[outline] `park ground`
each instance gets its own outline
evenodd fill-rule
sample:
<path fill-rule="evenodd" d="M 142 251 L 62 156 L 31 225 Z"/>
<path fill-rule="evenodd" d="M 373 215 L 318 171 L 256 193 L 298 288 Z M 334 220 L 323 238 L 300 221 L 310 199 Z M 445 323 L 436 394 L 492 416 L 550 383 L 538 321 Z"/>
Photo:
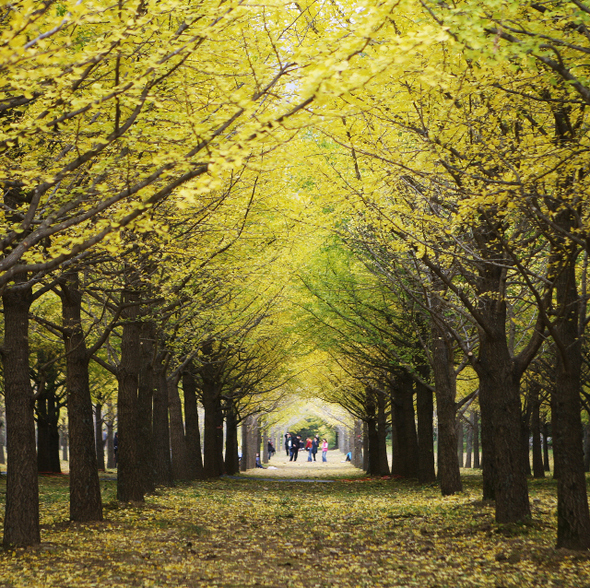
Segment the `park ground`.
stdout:
<path fill-rule="evenodd" d="M 41 477 L 42 544 L 38 547 L 0 552 L 0 588 L 41 587 L 247 587 L 429 587 L 590 587 L 590 556 L 556 549 L 555 484 L 550 480 L 530 482 L 534 518 L 529 525 L 501 527 L 494 523 L 493 506 L 481 502 L 481 477 L 465 470 L 463 494 L 442 498 L 437 488 L 394 479 L 368 479 L 333 451 L 327 464 L 302 461 L 292 464 L 281 453 L 271 460 L 272 469 L 249 471 L 246 476 L 180 485 L 171 489 L 161 489 L 140 505 L 118 504 L 112 472 L 102 479 L 106 521 L 93 524 L 68 523 L 67 477 Z M 5 476 L 0 477 L 0 493 L 4 496 Z"/>

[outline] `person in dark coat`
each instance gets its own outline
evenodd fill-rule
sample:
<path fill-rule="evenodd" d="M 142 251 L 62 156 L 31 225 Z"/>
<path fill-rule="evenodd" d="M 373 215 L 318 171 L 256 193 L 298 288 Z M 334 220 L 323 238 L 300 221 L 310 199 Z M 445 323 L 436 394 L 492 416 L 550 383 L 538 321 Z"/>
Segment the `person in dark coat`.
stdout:
<path fill-rule="evenodd" d="M 297 461 L 297 460 L 299 449 L 300 440 L 301 440 L 299 436 L 292 438 L 291 453 L 290 461 Z"/>
<path fill-rule="evenodd" d="M 319 444 L 319 437 L 317 434 L 312 441 L 311 454 L 313 458 L 313 461 L 316 461 L 316 455 L 318 450 Z"/>

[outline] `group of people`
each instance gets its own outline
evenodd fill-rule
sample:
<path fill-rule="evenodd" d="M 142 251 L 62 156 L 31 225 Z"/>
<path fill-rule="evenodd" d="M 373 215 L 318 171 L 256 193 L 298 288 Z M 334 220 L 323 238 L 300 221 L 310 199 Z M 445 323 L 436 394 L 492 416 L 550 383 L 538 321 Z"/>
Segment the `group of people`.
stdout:
<path fill-rule="evenodd" d="M 313 439 L 308 437 L 304 443 L 300 435 L 296 435 L 289 433 L 285 433 L 285 447 L 286 455 L 290 458 L 289 461 L 297 461 L 298 454 L 300 450 L 304 450 L 308 451 L 308 462 L 316 461 L 316 455 L 321 446 L 322 458 L 322 462 L 327 462 L 328 443 L 325 438 L 320 442 L 319 435 L 315 435 Z"/>

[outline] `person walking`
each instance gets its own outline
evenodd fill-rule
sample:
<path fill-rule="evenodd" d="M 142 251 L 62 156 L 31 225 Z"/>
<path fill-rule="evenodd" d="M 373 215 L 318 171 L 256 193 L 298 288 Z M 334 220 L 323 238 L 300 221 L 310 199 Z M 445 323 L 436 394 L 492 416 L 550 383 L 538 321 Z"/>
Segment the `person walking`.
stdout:
<path fill-rule="evenodd" d="M 291 437 L 290 433 L 286 433 L 285 436 L 285 440 L 284 445 L 286 452 L 287 457 L 291 456 L 290 455 L 291 443 Z"/>
<path fill-rule="evenodd" d="M 322 460 L 323 462 L 327 462 L 327 458 L 328 444 L 327 440 L 324 438 L 322 444 Z"/>
<path fill-rule="evenodd" d="M 299 445 L 301 440 L 300 435 L 296 437 L 292 438 L 291 450 L 291 454 L 290 461 L 297 461 L 298 454 L 299 450 Z"/>
<path fill-rule="evenodd" d="M 319 435 L 316 434 L 312 442 L 311 454 L 313 457 L 313 461 L 316 461 L 316 455 L 320 444 Z"/>
<path fill-rule="evenodd" d="M 273 444 L 271 440 L 268 440 L 267 448 L 268 452 L 269 459 L 271 459 L 275 452 L 275 449 Z"/>
<path fill-rule="evenodd" d="M 312 460 L 312 442 L 311 438 L 307 438 L 306 441 L 305 448 L 308 452 L 308 460 L 306 461 L 311 462 Z"/>

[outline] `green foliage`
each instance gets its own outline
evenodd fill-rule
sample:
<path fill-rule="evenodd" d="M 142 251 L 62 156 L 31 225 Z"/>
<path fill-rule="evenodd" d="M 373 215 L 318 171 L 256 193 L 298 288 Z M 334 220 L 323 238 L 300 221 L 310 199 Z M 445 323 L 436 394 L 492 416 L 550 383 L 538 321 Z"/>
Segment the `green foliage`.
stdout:
<path fill-rule="evenodd" d="M 304 442 L 308 438 L 313 439 L 315 435 L 318 435 L 320 439 L 320 443 L 325 437 L 327 440 L 330 448 L 334 448 L 336 437 L 336 432 L 334 428 L 319 417 L 310 416 L 293 424 L 290 429 L 292 431 L 296 434 L 299 434 Z M 321 445 L 318 449 L 318 453 L 321 452 Z"/>

